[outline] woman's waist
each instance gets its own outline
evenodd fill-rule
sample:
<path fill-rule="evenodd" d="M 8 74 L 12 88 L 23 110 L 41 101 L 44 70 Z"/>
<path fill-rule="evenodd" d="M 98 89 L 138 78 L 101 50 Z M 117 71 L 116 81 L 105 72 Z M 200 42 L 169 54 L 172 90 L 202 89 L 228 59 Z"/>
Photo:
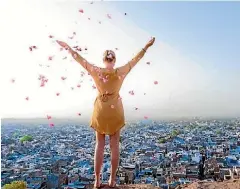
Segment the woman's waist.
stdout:
<path fill-rule="evenodd" d="M 102 93 L 104 94 L 100 93 L 97 95 L 97 98 L 104 102 L 106 102 L 111 99 L 119 98 L 120 97 L 119 93 Z"/>

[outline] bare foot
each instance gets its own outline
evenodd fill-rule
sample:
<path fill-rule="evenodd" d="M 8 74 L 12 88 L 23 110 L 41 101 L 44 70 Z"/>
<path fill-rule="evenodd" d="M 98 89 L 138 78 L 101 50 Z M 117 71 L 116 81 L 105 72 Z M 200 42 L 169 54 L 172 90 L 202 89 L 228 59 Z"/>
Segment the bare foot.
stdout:
<path fill-rule="evenodd" d="M 116 181 L 110 179 L 108 182 L 108 186 L 111 188 L 114 188 L 116 185 Z"/>
<path fill-rule="evenodd" d="M 101 185 L 101 183 L 100 178 L 99 180 L 95 180 L 94 186 L 95 188 L 99 188 Z"/>

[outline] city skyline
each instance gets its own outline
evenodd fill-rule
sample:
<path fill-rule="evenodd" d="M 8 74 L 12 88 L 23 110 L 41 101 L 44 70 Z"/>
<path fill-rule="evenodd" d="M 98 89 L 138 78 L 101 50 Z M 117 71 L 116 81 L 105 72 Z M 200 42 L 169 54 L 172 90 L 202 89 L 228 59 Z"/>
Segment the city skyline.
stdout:
<path fill-rule="evenodd" d="M 202 43 L 189 50 L 196 36 L 192 18 L 188 28 L 180 27 L 175 16 L 169 17 L 169 25 L 166 25 L 168 17 L 162 17 L 166 20 L 158 23 L 153 19 L 157 11 L 167 15 L 160 7 L 169 7 L 170 12 L 176 10 L 183 11 L 183 5 L 178 2 L 166 5 L 166 2 L 127 2 L 126 15 L 123 8 L 124 2 L 83 2 L 71 1 L 67 2 L 61 1 L 38 1 L 25 3 L 11 0 L 2 2 L 0 17 L 6 18 L 3 22 L 4 27 L 1 36 L 3 44 L 0 48 L 12 49 L 3 54 L 4 70 L 2 82 L 4 91 L 2 99 L 2 117 L 29 118 L 50 116 L 77 118 L 81 112 L 81 119 L 86 120 L 90 118 L 96 93 L 92 88 L 93 83 L 88 76 L 80 77 L 81 71 L 85 71 L 75 62 L 71 62 L 71 57 L 65 52 L 60 52 L 58 45 L 52 41 L 56 39 L 64 40 L 72 46 L 76 45 L 89 49 L 81 54 L 88 60 L 98 66 L 103 67 L 101 58 L 105 49 L 120 49 L 115 51 L 117 55 L 117 67 L 126 63 L 145 45 L 152 35 L 156 35 L 156 43 L 127 77 L 120 93 L 123 98 L 126 120 L 142 119 L 146 116 L 153 120 L 163 117 L 192 117 L 196 116 L 211 117 L 235 117 L 240 115 L 240 96 L 239 83 L 240 79 L 237 73 L 239 66 L 239 57 L 235 51 L 227 51 L 223 58 L 216 58 L 216 53 L 224 52 L 222 48 L 208 40 L 218 29 L 218 33 L 212 41 L 223 40 L 223 44 L 228 45 L 229 49 L 236 50 L 235 46 L 240 37 L 234 34 L 240 29 L 229 23 L 227 30 L 224 24 L 228 23 L 235 16 L 240 16 L 236 12 L 237 4 L 233 10 L 230 2 L 226 7 L 226 15 L 225 20 L 221 20 L 220 14 L 225 4 L 202 4 L 200 8 L 214 7 L 215 15 L 211 17 L 210 22 L 205 21 L 210 34 L 204 38 L 208 30 L 202 30 Z M 202 12 L 194 12 L 194 6 L 189 4 L 189 14 L 199 22 L 195 25 L 202 24 L 201 16 Z M 204 46 L 204 42 L 212 43 L 213 55 L 201 50 Z M 45 75 L 49 80 L 44 87 L 40 87 L 39 74 Z M 145 4 L 148 9 L 136 12 L 131 11 L 133 6 L 141 7 Z M 186 30 L 191 35 L 184 45 L 181 40 Z M 174 24 L 181 32 L 169 32 L 169 37 L 166 34 L 167 29 L 171 30 Z M 142 15 L 139 18 L 146 17 L 142 23 L 136 21 L 136 14 Z M 212 22 L 217 23 L 216 26 L 224 28 L 215 29 L 208 24 Z M 229 39 L 228 31 L 234 31 L 230 39 L 235 37 L 235 41 Z M 37 49 L 30 52 L 29 47 L 36 44 Z M 75 31 L 76 35 L 72 41 L 68 38 L 72 36 Z M 53 55 L 53 60 L 49 62 L 48 57 Z M 60 80 L 62 76 L 67 77 L 64 81 Z M 226 62 L 231 55 L 231 63 Z M 169 39 L 172 35 L 176 41 Z M 135 95 L 128 94 L 133 90 Z M 16 80 L 13 84 L 10 79 Z M 153 81 L 159 82 L 156 86 Z M 76 86 L 81 83 L 80 89 Z M 29 96 L 28 102 L 24 99 Z M 217 65 L 219 59 L 223 60 Z M 48 36 L 53 35 L 53 40 Z M 149 31 L 145 28 L 149 26 Z M 64 61 L 63 57 L 68 57 Z M 60 92 L 60 96 L 55 95 Z"/>

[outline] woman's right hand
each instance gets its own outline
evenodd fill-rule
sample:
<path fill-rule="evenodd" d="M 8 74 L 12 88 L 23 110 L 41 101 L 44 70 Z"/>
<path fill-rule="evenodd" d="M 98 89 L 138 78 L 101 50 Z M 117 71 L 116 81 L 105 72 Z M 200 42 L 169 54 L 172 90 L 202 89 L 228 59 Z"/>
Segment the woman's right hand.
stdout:
<path fill-rule="evenodd" d="M 71 49 L 70 48 L 68 44 L 62 41 L 56 40 L 56 41 L 59 45 L 67 50 Z"/>

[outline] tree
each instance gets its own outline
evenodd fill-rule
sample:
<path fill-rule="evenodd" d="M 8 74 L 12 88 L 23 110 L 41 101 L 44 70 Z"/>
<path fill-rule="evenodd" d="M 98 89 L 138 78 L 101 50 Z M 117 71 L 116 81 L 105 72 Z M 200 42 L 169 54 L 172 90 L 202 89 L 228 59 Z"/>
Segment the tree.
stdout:
<path fill-rule="evenodd" d="M 173 130 L 171 133 L 171 136 L 174 137 L 180 134 L 181 133 L 177 130 Z"/>
<path fill-rule="evenodd" d="M 23 136 L 20 140 L 20 142 L 28 141 L 32 141 L 33 140 L 32 136 L 28 135 Z"/>
<path fill-rule="evenodd" d="M 159 141 L 159 143 L 165 143 L 166 141 L 166 139 L 165 138 L 161 138 Z"/>
<path fill-rule="evenodd" d="M 222 134 L 222 131 L 220 130 L 216 130 L 216 134 L 218 135 Z"/>
<path fill-rule="evenodd" d="M 26 182 L 22 181 L 14 181 L 10 184 L 7 184 L 3 186 L 3 189 L 27 189 L 27 185 Z"/>

